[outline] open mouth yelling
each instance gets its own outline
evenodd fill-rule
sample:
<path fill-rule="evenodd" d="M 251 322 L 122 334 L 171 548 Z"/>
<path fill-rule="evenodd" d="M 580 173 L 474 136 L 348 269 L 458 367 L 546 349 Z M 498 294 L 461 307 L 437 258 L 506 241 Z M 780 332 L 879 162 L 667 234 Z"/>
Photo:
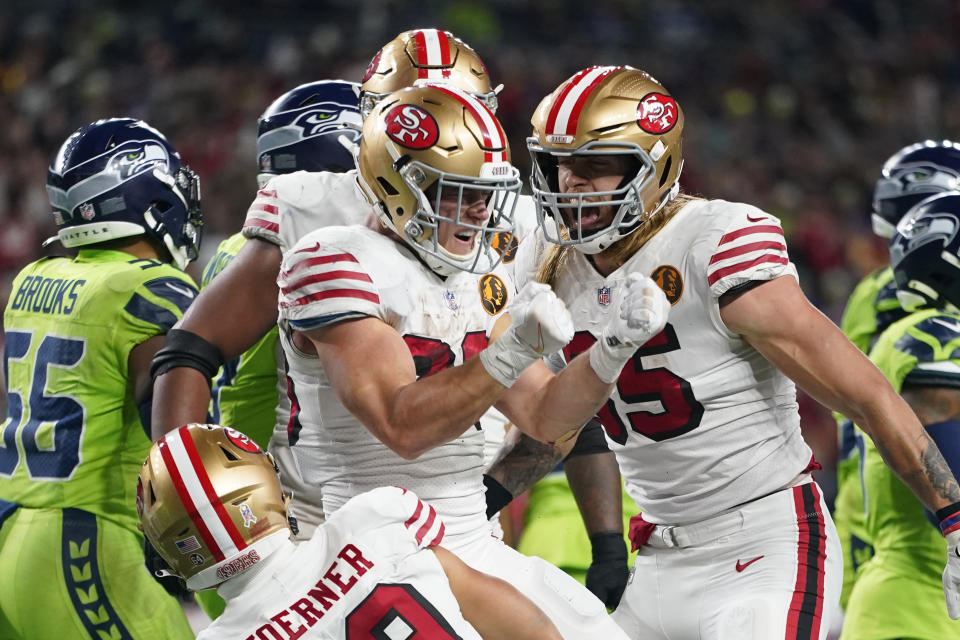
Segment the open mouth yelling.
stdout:
<path fill-rule="evenodd" d="M 452 253 L 463 254 L 469 253 L 474 249 L 476 237 L 478 232 L 474 229 L 463 229 L 453 233 L 450 244 L 448 248 Z"/>

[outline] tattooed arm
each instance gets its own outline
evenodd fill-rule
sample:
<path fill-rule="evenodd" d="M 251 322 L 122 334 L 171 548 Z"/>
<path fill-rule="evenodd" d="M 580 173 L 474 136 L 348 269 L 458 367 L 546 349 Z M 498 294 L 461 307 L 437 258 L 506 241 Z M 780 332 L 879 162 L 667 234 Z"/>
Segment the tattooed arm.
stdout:
<path fill-rule="evenodd" d="M 486 474 L 494 479 L 513 496 L 518 496 L 557 466 L 575 442 L 575 438 L 559 446 L 555 446 L 538 441 L 514 428 L 509 430 L 500 451 Z"/>
<path fill-rule="evenodd" d="M 727 327 L 738 334 L 820 403 L 847 416 L 870 435 L 887 465 L 904 481 L 927 508 L 934 512 L 960 501 L 960 487 L 934 441 L 923 427 L 910 407 L 893 389 L 880 371 L 842 333 L 834 324 L 809 303 L 793 277 L 780 277 L 743 290 L 723 294 L 720 301 L 720 314 Z"/>

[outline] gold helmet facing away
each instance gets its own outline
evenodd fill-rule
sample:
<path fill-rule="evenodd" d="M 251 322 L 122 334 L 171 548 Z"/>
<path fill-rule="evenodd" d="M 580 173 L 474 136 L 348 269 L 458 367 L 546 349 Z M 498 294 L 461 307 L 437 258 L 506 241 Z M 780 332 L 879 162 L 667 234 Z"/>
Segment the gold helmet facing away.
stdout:
<path fill-rule="evenodd" d="M 557 244 L 574 246 L 585 253 L 598 253 L 632 232 L 677 195 L 682 164 L 683 113 L 676 101 L 655 79 L 645 72 L 628 66 L 596 66 L 579 71 L 541 101 L 532 118 L 533 134 L 526 142 L 533 161 L 531 181 L 539 220 L 548 240 Z M 630 159 L 630 169 L 617 189 L 606 191 L 562 194 L 556 177 L 559 158 L 591 155 L 624 155 Z M 590 215 L 590 208 L 611 205 L 617 208 L 611 224 L 585 234 L 579 233 L 581 217 Z M 545 223 L 545 216 L 551 216 L 561 224 Z"/>
<path fill-rule="evenodd" d="M 187 587 L 194 590 L 210 588 L 244 571 L 265 558 L 291 536 L 286 510 L 286 504 L 273 458 L 245 435 L 233 429 L 217 425 L 189 424 L 169 433 L 153 445 L 141 469 L 137 487 L 137 508 L 142 530 L 174 574 L 186 580 Z"/>
<path fill-rule="evenodd" d="M 384 225 L 417 251 L 431 269 L 443 277 L 459 270 L 484 274 L 498 263 L 501 255 L 490 246 L 496 233 L 513 231 L 513 214 L 521 184 L 518 170 L 510 164 L 509 146 L 502 127 L 490 110 L 472 95 L 449 85 L 426 85 L 401 90 L 384 97 L 365 121 L 358 158 L 358 181 Z M 452 224 L 463 251 L 451 251 L 440 242 L 440 222 Z M 487 215 L 482 220 L 466 211 L 476 212 L 478 200 L 483 201 Z"/>
<path fill-rule="evenodd" d="M 361 112 L 365 118 L 377 102 L 389 93 L 424 82 L 437 83 L 448 83 L 473 95 L 486 104 L 491 111 L 495 112 L 497 107 L 497 93 L 500 88 L 492 89 L 484 63 L 470 46 L 449 32 L 435 29 L 418 29 L 403 32 L 380 49 L 368 66 L 361 85 Z"/>

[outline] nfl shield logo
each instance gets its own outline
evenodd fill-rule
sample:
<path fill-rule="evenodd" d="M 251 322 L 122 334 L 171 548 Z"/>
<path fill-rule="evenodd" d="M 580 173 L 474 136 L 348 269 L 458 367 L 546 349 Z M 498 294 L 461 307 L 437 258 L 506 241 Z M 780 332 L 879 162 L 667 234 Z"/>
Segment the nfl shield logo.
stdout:
<path fill-rule="evenodd" d="M 90 203 L 84 203 L 79 208 L 79 212 L 82 218 L 88 221 L 92 220 L 95 214 L 94 206 Z"/>
<path fill-rule="evenodd" d="M 597 291 L 597 300 L 599 305 L 605 307 L 609 305 L 611 301 L 611 291 L 610 287 L 600 287 Z"/>
<path fill-rule="evenodd" d="M 448 307 L 452 310 L 457 310 L 459 307 L 453 292 L 448 290 L 444 293 L 444 297 L 447 303 Z"/>

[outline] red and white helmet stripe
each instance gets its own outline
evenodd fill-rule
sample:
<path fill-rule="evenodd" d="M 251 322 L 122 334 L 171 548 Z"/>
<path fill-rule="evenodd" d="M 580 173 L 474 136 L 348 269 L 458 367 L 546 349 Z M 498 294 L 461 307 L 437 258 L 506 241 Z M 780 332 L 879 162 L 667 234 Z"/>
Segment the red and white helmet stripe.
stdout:
<path fill-rule="evenodd" d="M 545 135 L 555 137 L 553 141 L 561 143 L 571 142 L 576 133 L 579 119 L 583 106 L 592 92 L 610 73 L 623 68 L 619 66 L 595 66 L 583 70 L 574 75 L 565 85 L 551 107 L 547 121 Z"/>
<path fill-rule="evenodd" d="M 507 162 L 506 151 L 507 143 L 505 134 L 499 122 L 487 106 L 472 95 L 453 86 L 436 84 L 430 86 L 458 100 L 473 117 L 479 126 L 484 149 L 491 149 L 496 151 L 485 151 L 485 162 Z"/>
<path fill-rule="evenodd" d="M 207 474 L 188 429 L 184 426 L 166 435 L 158 444 L 164 462 L 184 507 L 217 562 L 234 556 L 248 545 L 220 501 Z"/>
<path fill-rule="evenodd" d="M 449 40 L 445 32 L 434 29 L 423 29 L 415 32 L 414 37 L 416 48 L 418 71 L 418 79 L 445 80 L 450 78 L 452 59 Z"/>

